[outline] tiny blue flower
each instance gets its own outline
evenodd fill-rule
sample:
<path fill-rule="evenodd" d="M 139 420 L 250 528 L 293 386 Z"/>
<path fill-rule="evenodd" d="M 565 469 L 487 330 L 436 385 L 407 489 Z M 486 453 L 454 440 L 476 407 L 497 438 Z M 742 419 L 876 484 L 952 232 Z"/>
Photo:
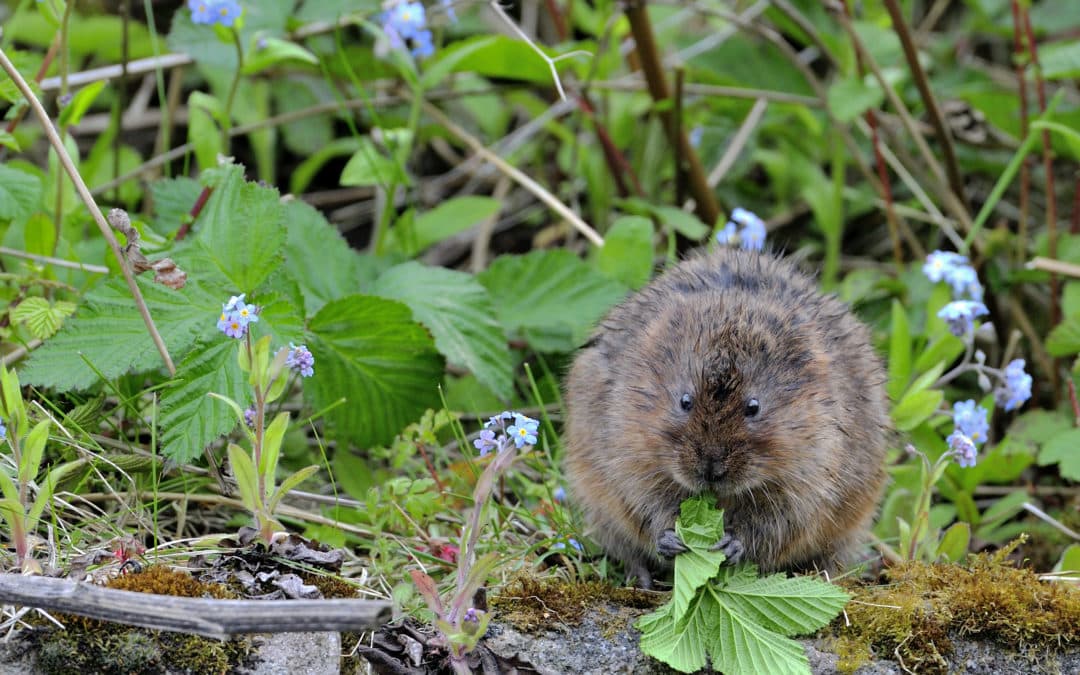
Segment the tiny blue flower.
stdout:
<path fill-rule="evenodd" d="M 488 421 L 484 423 L 484 428 L 487 429 L 495 427 L 499 428 L 500 430 L 505 429 L 505 422 L 514 418 L 514 413 L 508 411 L 504 411 L 499 414 L 488 419 Z"/>
<path fill-rule="evenodd" d="M 947 437 L 951 454 L 954 456 L 959 466 L 963 468 L 969 468 L 975 466 L 977 455 L 977 448 L 973 441 L 968 437 L 959 431 L 955 431 Z"/>
<path fill-rule="evenodd" d="M 255 422 L 256 410 L 254 405 L 252 405 L 247 408 L 243 411 L 244 421 L 246 426 L 251 429 L 255 429 Z"/>
<path fill-rule="evenodd" d="M 699 126 L 695 126 L 688 134 L 688 140 L 691 146 L 695 148 L 699 148 L 704 132 L 703 127 Z"/>
<path fill-rule="evenodd" d="M 949 272 L 959 266 L 967 264 L 967 258 L 954 252 L 937 250 L 928 255 L 926 262 L 923 266 L 923 273 L 930 281 L 936 283 L 945 279 Z"/>
<path fill-rule="evenodd" d="M 975 401 L 970 399 L 966 401 L 954 403 L 954 417 L 955 431 L 959 432 L 968 438 L 977 445 L 987 441 L 989 431 L 988 412 L 985 408 L 977 405 Z"/>
<path fill-rule="evenodd" d="M 951 333 L 961 338 L 974 330 L 974 318 L 989 314 L 985 305 L 980 302 L 967 300 L 959 300 L 948 303 L 938 312 L 937 316 L 945 320 Z"/>
<path fill-rule="evenodd" d="M 480 432 L 479 437 L 472 442 L 479 452 L 480 456 L 484 456 L 491 450 L 497 447 L 497 443 L 494 431 L 489 429 L 485 429 Z"/>
<path fill-rule="evenodd" d="M 567 497 L 566 491 L 564 487 L 559 486 L 554 489 L 553 494 L 553 499 L 557 502 L 565 502 Z"/>
<path fill-rule="evenodd" d="M 303 377 L 310 377 L 313 375 L 314 355 L 303 345 L 297 346 L 290 342 L 290 348 L 286 357 L 285 366 L 298 373 Z"/>
<path fill-rule="evenodd" d="M 217 324 L 218 329 L 228 336 L 239 339 L 244 337 L 247 332 L 247 323 L 243 321 L 237 316 L 235 312 L 223 312 Z"/>
<path fill-rule="evenodd" d="M 411 52 L 415 58 L 425 58 L 431 56 L 434 52 L 434 47 L 432 39 L 432 34 L 430 30 L 418 31 L 414 36 L 412 41 L 413 45 Z"/>
<path fill-rule="evenodd" d="M 0 441 L 6 439 L 6 428 L 3 422 L 1 420 L 0 422 Z"/>
<path fill-rule="evenodd" d="M 743 249 L 750 250 L 759 251 L 763 249 L 766 235 L 766 229 L 763 221 L 757 219 L 748 223 L 740 233 L 740 237 Z"/>
<path fill-rule="evenodd" d="M 535 445 L 537 442 L 537 435 L 538 423 L 537 421 L 517 413 L 514 417 L 514 424 L 507 429 L 508 436 L 512 439 L 517 448 L 521 448 L 525 445 Z"/>
<path fill-rule="evenodd" d="M 196 24 L 211 25 L 217 23 L 227 27 L 232 27 L 242 11 L 239 3 L 234 0 L 188 0 L 187 5 L 191 13 L 192 22 Z"/>
<path fill-rule="evenodd" d="M 251 323 L 260 321 L 259 319 L 256 306 L 252 304 L 245 304 L 240 301 L 232 311 L 233 316 L 234 316 L 246 326 Z"/>
<path fill-rule="evenodd" d="M 583 551 L 583 546 L 576 539 L 572 538 L 568 538 L 565 542 L 561 541 L 556 543 L 552 545 L 552 548 L 558 550 L 565 550 L 568 542 L 576 551 Z"/>
<path fill-rule="evenodd" d="M 447 16 L 452 22 L 456 22 L 457 20 L 456 14 L 454 8 L 454 0 L 441 0 L 441 3 Z"/>
<path fill-rule="evenodd" d="M 953 290 L 953 294 L 955 298 L 960 298 L 966 295 L 976 302 L 982 302 L 983 296 L 983 290 L 976 273 L 974 269 L 967 265 L 959 265 L 946 272 L 945 279 Z"/>
<path fill-rule="evenodd" d="M 424 6 L 419 2 L 398 2 L 389 11 L 385 20 L 386 24 L 392 26 L 403 38 L 413 38 L 419 32 L 424 29 L 426 19 Z"/>
<path fill-rule="evenodd" d="M 1023 370 L 1026 363 L 1024 359 L 1017 359 L 1010 362 L 1005 368 L 1003 385 L 995 393 L 996 400 L 1006 411 L 1010 411 L 1020 406 L 1031 397 L 1032 377 Z"/>
<path fill-rule="evenodd" d="M 740 239 L 737 226 L 734 222 L 729 220 L 726 224 L 724 228 L 716 233 L 716 239 L 719 244 L 723 246 L 729 246 L 738 244 Z"/>

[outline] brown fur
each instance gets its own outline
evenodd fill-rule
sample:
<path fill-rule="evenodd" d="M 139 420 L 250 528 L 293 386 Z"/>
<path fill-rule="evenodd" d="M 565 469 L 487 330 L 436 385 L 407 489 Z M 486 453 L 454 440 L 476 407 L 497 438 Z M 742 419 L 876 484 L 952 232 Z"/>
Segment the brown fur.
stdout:
<path fill-rule="evenodd" d="M 790 263 L 769 254 L 724 249 L 679 264 L 612 310 L 574 361 L 567 383 L 566 469 L 574 500 L 583 510 L 591 535 L 646 585 L 651 582 L 648 570 L 666 565 L 657 552 L 657 539 L 672 526 L 682 499 L 711 491 L 725 512 L 726 533 L 741 539 L 747 558 L 765 571 L 834 567 L 848 556 L 867 529 L 883 488 L 888 417 L 884 370 L 870 343 L 870 333 L 836 298 L 819 294 L 813 281 Z M 757 415 L 747 416 L 749 399 L 759 402 Z M 690 411 L 682 410 L 683 394 L 690 394 Z"/>

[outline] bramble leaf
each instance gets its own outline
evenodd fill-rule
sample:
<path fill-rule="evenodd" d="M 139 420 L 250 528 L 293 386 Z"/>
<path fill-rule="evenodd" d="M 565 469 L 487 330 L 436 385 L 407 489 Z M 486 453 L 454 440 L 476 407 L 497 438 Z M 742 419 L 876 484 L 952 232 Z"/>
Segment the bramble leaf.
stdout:
<path fill-rule="evenodd" d="M 495 260 L 489 269 L 478 275 L 478 279 L 490 292 L 504 327 L 510 332 L 523 336 L 534 348 L 544 351 L 569 351 L 583 342 L 594 323 L 612 306 L 625 297 L 626 287 L 609 279 L 568 250 L 540 250 L 521 256 L 505 255 Z"/>
<path fill-rule="evenodd" d="M 496 318 L 495 309 L 488 291 L 471 275 L 439 267 L 429 267 L 416 262 L 408 262 L 392 268 L 380 276 L 370 289 L 372 294 L 400 301 L 408 305 L 416 319 L 430 330 L 435 340 L 435 346 L 448 362 L 468 369 L 484 384 L 504 400 L 512 397 L 513 362 L 503 329 Z"/>
<path fill-rule="evenodd" d="M 285 270 L 291 278 L 296 280 L 302 292 L 307 312 L 314 313 L 329 301 L 357 292 L 359 282 L 364 278 L 362 256 L 352 249 L 341 235 L 316 209 L 297 199 L 285 205 L 285 219 L 288 224 L 288 233 L 285 248 Z"/>
<path fill-rule="evenodd" d="M 52 305 L 46 298 L 37 296 L 27 298 L 21 302 L 11 311 L 11 319 L 15 322 L 25 322 L 27 327 L 33 336 L 40 340 L 44 340 L 54 335 L 63 323 L 65 318 L 74 313 L 76 306 L 72 303 L 61 300 Z"/>
<path fill-rule="evenodd" d="M 351 295 L 326 304 L 309 322 L 310 337 L 308 345 L 316 360 L 317 376 L 305 381 L 305 395 L 315 410 L 321 410 L 345 398 L 348 402 L 328 412 L 328 421 L 340 437 L 363 447 L 390 442 L 396 434 L 425 410 L 439 405 L 438 388 L 443 376 L 443 362 L 428 331 L 414 321 L 408 307 L 398 302 L 372 296 Z"/>

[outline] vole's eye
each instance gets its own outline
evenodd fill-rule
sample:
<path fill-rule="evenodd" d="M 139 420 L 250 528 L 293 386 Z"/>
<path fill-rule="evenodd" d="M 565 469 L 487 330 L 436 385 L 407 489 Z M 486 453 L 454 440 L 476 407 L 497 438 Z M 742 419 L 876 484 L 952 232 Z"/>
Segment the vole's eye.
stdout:
<path fill-rule="evenodd" d="M 747 401 L 745 409 L 745 415 L 748 417 L 752 417 L 757 415 L 759 411 L 760 407 L 758 400 L 754 398 L 752 398 Z"/>
<path fill-rule="evenodd" d="M 680 405 L 683 411 L 690 411 L 693 405 L 693 401 L 691 395 L 688 393 L 684 393 L 680 401 Z"/>

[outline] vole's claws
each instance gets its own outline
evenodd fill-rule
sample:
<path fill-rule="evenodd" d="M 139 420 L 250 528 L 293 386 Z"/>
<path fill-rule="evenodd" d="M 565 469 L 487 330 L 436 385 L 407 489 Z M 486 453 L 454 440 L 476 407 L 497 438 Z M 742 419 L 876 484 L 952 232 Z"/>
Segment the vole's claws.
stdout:
<path fill-rule="evenodd" d="M 688 549 L 673 529 L 668 529 L 663 531 L 657 542 L 657 550 L 660 555 L 668 559 L 674 558 L 675 556 L 688 550 Z"/>
<path fill-rule="evenodd" d="M 726 557 L 725 564 L 735 564 L 740 561 L 744 553 L 744 546 L 740 540 L 726 533 L 717 543 L 712 546 L 710 550 L 719 551 L 725 554 Z"/>

